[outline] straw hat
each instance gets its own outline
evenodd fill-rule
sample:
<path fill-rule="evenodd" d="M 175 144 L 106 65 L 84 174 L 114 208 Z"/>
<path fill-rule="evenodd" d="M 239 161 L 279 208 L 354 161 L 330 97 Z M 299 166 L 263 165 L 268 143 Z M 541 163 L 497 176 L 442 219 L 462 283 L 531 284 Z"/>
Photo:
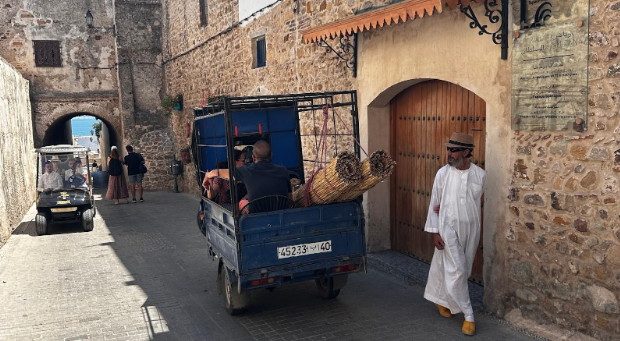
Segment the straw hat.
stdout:
<path fill-rule="evenodd" d="M 475 147 L 473 143 L 474 141 L 472 136 L 467 134 L 456 132 L 454 132 L 448 142 L 443 144 L 447 147 L 456 148 L 463 148 L 472 149 Z"/>
<path fill-rule="evenodd" d="M 53 162 L 60 162 L 60 160 L 58 156 L 57 155 L 53 155 L 50 161 Z"/>

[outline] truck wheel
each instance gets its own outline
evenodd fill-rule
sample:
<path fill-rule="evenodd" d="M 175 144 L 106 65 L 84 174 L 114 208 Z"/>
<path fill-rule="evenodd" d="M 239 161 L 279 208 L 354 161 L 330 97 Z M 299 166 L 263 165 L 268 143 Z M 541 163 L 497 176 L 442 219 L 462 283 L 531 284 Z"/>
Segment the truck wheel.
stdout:
<path fill-rule="evenodd" d="M 199 210 L 197 213 L 197 224 L 199 229 L 204 236 L 206 236 L 206 231 L 203 225 L 203 222 L 202 211 Z"/>
<path fill-rule="evenodd" d="M 82 225 L 85 232 L 89 232 L 93 230 L 94 226 L 93 217 L 93 208 L 85 210 L 82 214 Z"/>
<path fill-rule="evenodd" d="M 37 235 L 44 235 L 48 233 L 48 224 L 46 215 L 42 213 L 38 213 L 35 218 L 36 231 Z"/>
<path fill-rule="evenodd" d="M 224 268 L 222 268 L 222 272 L 225 274 L 221 277 L 223 281 L 222 286 L 224 289 L 224 296 L 227 310 L 230 315 L 236 315 L 241 314 L 244 310 L 250 303 L 250 294 L 247 290 L 239 294 L 237 290 L 236 283 L 230 283 L 229 276 L 229 272 Z"/>
<path fill-rule="evenodd" d="M 340 289 L 333 289 L 334 287 L 334 281 L 333 277 L 328 277 L 330 278 L 323 278 L 317 279 L 315 280 L 317 288 L 322 297 L 327 299 L 331 299 L 335 298 L 339 295 L 340 291 Z"/>

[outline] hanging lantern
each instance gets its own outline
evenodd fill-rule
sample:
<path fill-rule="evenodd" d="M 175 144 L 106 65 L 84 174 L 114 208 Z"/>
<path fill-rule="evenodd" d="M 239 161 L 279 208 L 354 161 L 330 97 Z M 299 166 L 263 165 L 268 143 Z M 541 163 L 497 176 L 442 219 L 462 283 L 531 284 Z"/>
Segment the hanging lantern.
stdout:
<path fill-rule="evenodd" d="M 87 10 L 85 17 L 86 18 L 86 22 L 88 27 L 93 27 L 93 16 L 90 10 Z"/>

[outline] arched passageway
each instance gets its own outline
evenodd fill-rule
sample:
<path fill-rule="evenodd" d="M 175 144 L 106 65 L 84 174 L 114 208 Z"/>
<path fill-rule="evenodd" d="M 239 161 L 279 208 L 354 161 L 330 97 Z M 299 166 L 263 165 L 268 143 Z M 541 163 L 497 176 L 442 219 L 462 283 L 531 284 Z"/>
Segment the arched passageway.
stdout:
<path fill-rule="evenodd" d="M 99 116 L 86 112 L 75 112 L 63 116 L 52 122 L 45 132 L 43 137 L 42 146 L 61 144 L 73 144 L 71 124 L 71 119 L 80 116 L 91 116 L 96 118 L 101 121 L 103 125 L 107 128 L 102 130 L 108 135 L 104 138 L 103 138 L 105 150 L 109 150 L 109 147 L 114 145 L 118 146 L 120 142 L 120 138 L 118 134 L 111 123 Z"/>

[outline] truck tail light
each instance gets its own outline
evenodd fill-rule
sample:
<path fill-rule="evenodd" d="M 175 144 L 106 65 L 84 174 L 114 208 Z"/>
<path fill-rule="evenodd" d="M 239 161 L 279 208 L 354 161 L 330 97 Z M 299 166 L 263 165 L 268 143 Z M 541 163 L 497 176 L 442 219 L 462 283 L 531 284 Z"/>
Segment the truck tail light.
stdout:
<path fill-rule="evenodd" d="M 262 279 L 254 280 L 251 282 L 251 286 L 257 286 L 269 284 L 273 283 L 275 280 L 275 278 L 264 278 Z"/>
<path fill-rule="evenodd" d="M 336 273 L 347 272 L 353 271 L 356 270 L 357 266 L 353 264 L 348 264 L 350 265 L 346 265 L 335 267 L 332 268 L 332 272 Z"/>

